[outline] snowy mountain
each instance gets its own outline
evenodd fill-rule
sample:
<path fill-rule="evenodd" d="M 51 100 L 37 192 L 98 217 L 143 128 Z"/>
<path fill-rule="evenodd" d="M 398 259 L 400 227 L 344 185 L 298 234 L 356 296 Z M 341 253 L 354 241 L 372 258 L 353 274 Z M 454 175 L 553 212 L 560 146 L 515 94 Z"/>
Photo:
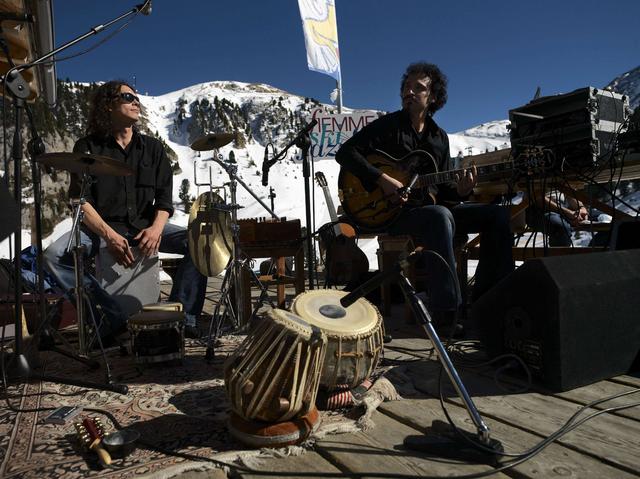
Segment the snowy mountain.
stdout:
<path fill-rule="evenodd" d="M 606 88 L 610 88 L 614 91 L 627 95 L 629 99 L 630 108 L 634 110 L 640 106 L 640 66 L 639 66 L 621 75 L 610 82 Z"/>

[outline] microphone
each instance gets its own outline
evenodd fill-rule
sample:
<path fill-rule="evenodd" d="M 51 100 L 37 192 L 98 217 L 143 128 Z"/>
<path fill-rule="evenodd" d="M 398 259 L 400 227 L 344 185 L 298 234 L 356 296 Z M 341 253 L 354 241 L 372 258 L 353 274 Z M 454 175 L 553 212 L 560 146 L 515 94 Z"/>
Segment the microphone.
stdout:
<path fill-rule="evenodd" d="M 22 13 L 6 12 L 0 12 L 0 21 L 14 21 L 19 22 L 34 23 L 35 19 L 33 15 L 29 14 Z"/>
<path fill-rule="evenodd" d="M 262 185 L 267 187 L 268 183 L 268 174 L 269 170 L 268 159 L 268 143 L 265 147 L 264 157 L 263 161 L 262 170 Z"/>
<path fill-rule="evenodd" d="M 318 121 L 315 117 L 311 122 L 304 127 L 298 134 L 297 137 L 310 133 L 314 126 L 318 124 Z"/>
<path fill-rule="evenodd" d="M 144 15 L 149 15 L 152 11 L 152 2 L 151 0 L 147 0 L 144 4 L 141 4 L 137 6 L 139 12 L 143 14 Z"/>

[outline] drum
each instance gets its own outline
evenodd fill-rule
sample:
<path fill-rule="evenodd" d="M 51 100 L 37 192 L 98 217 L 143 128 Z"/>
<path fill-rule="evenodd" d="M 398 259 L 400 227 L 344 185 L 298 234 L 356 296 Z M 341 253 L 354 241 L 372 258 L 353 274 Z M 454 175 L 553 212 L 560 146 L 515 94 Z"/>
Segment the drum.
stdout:
<path fill-rule="evenodd" d="M 128 325 L 131 336 L 131 349 L 137 363 L 152 363 L 183 359 L 185 351 L 184 344 L 184 313 L 177 311 L 168 311 L 155 310 L 151 311 L 143 311 L 130 317 Z"/>
<path fill-rule="evenodd" d="M 326 336 L 318 328 L 311 326 L 292 313 L 278 309 L 272 309 L 262 316 L 240 346 L 224 363 L 225 386 L 233 411 L 243 419 L 276 422 L 286 421 L 300 415 L 305 415 L 314 407 L 327 341 Z"/>
<path fill-rule="evenodd" d="M 347 308 L 343 308 L 338 301 L 348 293 L 343 291 L 324 289 L 307 291 L 294 298 L 291 308 L 292 312 L 314 326 L 318 327 L 326 333 L 328 341 L 320 382 L 321 387 L 330 390 L 342 385 L 354 387 L 360 384 L 372 374 L 383 350 L 384 327 L 382 317 L 376 307 L 368 301 L 362 298 Z"/>

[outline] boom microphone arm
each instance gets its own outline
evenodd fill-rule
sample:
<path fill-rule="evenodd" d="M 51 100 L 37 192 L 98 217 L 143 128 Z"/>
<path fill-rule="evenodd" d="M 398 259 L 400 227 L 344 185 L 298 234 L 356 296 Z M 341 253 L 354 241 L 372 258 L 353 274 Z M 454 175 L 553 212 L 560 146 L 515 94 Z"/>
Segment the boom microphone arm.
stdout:
<path fill-rule="evenodd" d="M 268 172 L 271 167 L 280 160 L 283 159 L 289 149 L 296 144 L 306 135 L 308 135 L 318 122 L 317 119 L 313 119 L 309 124 L 305 125 L 285 147 L 270 160 L 268 158 L 267 147 L 265 147 L 265 155 L 262 168 L 262 182 L 263 186 L 267 186 L 268 182 Z"/>

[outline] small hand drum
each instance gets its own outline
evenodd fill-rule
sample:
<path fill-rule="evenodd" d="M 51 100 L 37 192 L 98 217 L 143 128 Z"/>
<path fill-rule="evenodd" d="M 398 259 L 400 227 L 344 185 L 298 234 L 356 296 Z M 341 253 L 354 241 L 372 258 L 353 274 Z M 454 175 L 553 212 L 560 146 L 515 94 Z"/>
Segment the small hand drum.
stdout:
<path fill-rule="evenodd" d="M 329 391 L 340 385 L 357 386 L 370 376 L 376 367 L 383 349 L 384 324 L 378 309 L 363 297 L 347 308 L 341 307 L 339 300 L 347 294 L 343 291 L 324 289 L 306 291 L 293 299 L 291 311 L 313 326 L 320 328 L 327 335 L 328 345 L 319 385 Z"/>
<path fill-rule="evenodd" d="M 225 386 L 233 411 L 244 419 L 272 422 L 286 421 L 298 415 L 305 415 L 314 407 L 327 341 L 326 336 L 317 328 L 311 326 L 295 315 L 281 309 L 273 309 L 262 317 L 237 350 L 226 361 L 224 366 Z"/>
<path fill-rule="evenodd" d="M 131 336 L 131 349 L 137 363 L 152 363 L 183 359 L 185 351 L 184 346 L 184 313 L 179 311 L 165 311 L 155 310 L 153 311 L 143 311 L 131 317 L 128 322 L 128 326 Z"/>

